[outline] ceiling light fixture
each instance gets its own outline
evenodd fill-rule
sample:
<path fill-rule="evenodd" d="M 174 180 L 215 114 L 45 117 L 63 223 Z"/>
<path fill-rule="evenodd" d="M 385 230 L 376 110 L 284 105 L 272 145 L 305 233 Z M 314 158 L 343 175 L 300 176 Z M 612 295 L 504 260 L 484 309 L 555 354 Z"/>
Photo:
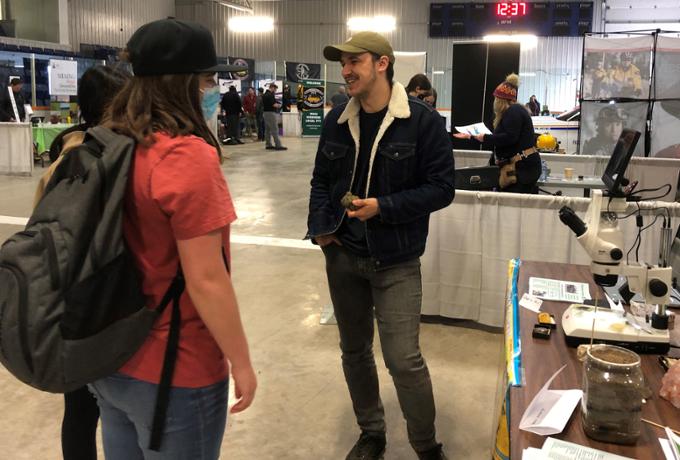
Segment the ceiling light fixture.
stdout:
<path fill-rule="evenodd" d="M 524 47 L 532 48 L 536 47 L 538 40 L 537 35 L 523 34 L 493 34 L 484 36 L 483 40 L 491 43 L 506 42 L 511 42 L 520 43 Z"/>
<path fill-rule="evenodd" d="M 233 16 L 228 21 L 228 27 L 230 31 L 235 32 L 256 32 L 254 33 L 270 32 L 274 30 L 274 20 L 272 17 L 260 16 Z"/>
<path fill-rule="evenodd" d="M 390 32 L 396 29 L 396 20 L 394 16 L 380 15 L 382 16 L 366 17 L 355 17 L 351 18 L 347 21 L 347 25 L 350 31 L 363 31 L 386 32 Z"/>

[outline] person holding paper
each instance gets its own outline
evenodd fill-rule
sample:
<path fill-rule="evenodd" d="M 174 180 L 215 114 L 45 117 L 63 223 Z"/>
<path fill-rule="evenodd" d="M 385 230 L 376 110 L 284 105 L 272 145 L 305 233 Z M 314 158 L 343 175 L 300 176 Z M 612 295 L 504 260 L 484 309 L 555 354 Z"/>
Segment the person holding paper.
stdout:
<path fill-rule="evenodd" d="M 474 136 L 467 133 L 457 133 L 453 136 L 460 139 L 468 139 L 473 138 L 480 142 L 487 142 L 493 146 L 493 154 L 489 163 L 500 166 L 500 176 L 499 180 L 501 191 L 519 193 L 538 193 L 537 182 L 541 174 L 541 161 L 540 156 L 534 144 L 534 129 L 531 117 L 527 111 L 522 105 L 517 103 L 517 94 L 519 82 L 519 77 L 515 74 L 511 74 L 494 90 L 494 109 L 495 117 L 493 122 L 494 130 L 492 134 L 479 134 Z"/>
<path fill-rule="evenodd" d="M 21 92 L 23 85 L 23 81 L 19 78 L 13 78 L 10 83 L 11 90 L 19 117 L 17 120 L 12 101 L 12 99 L 7 88 L 2 91 L 3 95 L 0 106 L 0 122 L 20 122 L 25 120 L 25 110 L 24 106 L 26 103 L 24 96 Z"/>

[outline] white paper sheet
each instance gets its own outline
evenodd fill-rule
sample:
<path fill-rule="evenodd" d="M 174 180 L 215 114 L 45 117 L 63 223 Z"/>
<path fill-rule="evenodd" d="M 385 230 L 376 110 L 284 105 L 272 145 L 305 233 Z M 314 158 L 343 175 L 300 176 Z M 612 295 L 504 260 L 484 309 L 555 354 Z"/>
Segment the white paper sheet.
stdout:
<path fill-rule="evenodd" d="M 586 299 L 590 299 L 589 285 L 584 283 L 565 281 L 534 277 L 530 277 L 529 282 L 529 293 L 544 300 L 548 300 L 563 301 L 575 303 L 582 303 Z"/>
<path fill-rule="evenodd" d="M 490 130 L 486 126 L 483 122 L 479 122 L 474 124 L 463 126 L 455 126 L 455 129 L 459 132 L 472 135 L 470 136 L 475 136 L 479 134 L 492 134 Z"/>
<path fill-rule="evenodd" d="M 664 454 L 666 460 L 677 460 L 677 459 L 674 454 L 670 443 L 667 439 L 663 438 L 659 438 L 659 441 Z"/>
<path fill-rule="evenodd" d="M 525 411 L 518 427 L 522 430 L 545 436 L 562 432 L 583 394 L 582 390 L 550 390 L 549 386 L 555 378 L 566 366 L 566 364 L 556 372 L 550 378 L 536 395 Z"/>
<path fill-rule="evenodd" d="M 544 460 L 544 456 L 541 450 L 542 449 L 532 448 L 534 447 L 529 447 L 525 449 L 524 448 L 522 455 L 522 460 Z"/>
<path fill-rule="evenodd" d="M 542 304 L 542 300 L 528 293 L 524 293 L 522 297 L 519 302 L 519 305 L 532 311 L 538 313 Z"/>
<path fill-rule="evenodd" d="M 568 442 L 549 437 L 546 440 L 541 450 L 544 456 L 543 459 L 550 460 L 636 460 L 628 457 L 625 457 L 573 443 Z"/>

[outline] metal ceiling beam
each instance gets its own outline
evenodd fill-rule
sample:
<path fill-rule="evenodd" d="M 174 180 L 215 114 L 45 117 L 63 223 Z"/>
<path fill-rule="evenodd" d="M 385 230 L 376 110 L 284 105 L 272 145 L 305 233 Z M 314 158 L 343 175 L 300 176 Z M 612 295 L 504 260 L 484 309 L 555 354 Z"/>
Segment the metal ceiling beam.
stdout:
<path fill-rule="evenodd" d="M 214 2 L 219 4 L 239 11 L 246 12 L 250 14 L 255 13 L 250 0 L 213 0 Z"/>

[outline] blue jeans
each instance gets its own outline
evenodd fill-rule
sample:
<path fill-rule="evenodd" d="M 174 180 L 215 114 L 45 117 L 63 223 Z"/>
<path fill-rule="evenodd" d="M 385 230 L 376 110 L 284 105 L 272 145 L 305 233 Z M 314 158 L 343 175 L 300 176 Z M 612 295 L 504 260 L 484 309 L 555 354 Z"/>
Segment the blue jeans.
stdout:
<path fill-rule="evenodd" d="M 145 382 L 120 374 L 115 374 L 90 384 L 90 389 L 96 397 L 100 408 L 104 451 L 107 460 L 218 460 L 227 417 L 228 379 L 210 386 L 199 388 L 171 388 L 165 428 L 159 453 L 148 449 L 158 385 Z"/>
<path fill-rule="evenodd" d="M 373 259 L 359 257 L 334 243 L 323 248 L 330 293 L 339 329 L 343 368 L 358 424 L 362 431 L 381 435 L 385 433 L 384 411 L 379 392 L 379 384 L 373 351 L 374 315 L 376 319 L 384 361 L 393 379 L 402 412 L 406 420 L 409 441 L 416 452 L 425 452 L 437 446 L 435 435 L 435 408 L 431 381 L 428 369 L 419 347 L 419 332 L 422 294 L 420 260 L 416 259 L 381 269 L 376 269 Z"/>

